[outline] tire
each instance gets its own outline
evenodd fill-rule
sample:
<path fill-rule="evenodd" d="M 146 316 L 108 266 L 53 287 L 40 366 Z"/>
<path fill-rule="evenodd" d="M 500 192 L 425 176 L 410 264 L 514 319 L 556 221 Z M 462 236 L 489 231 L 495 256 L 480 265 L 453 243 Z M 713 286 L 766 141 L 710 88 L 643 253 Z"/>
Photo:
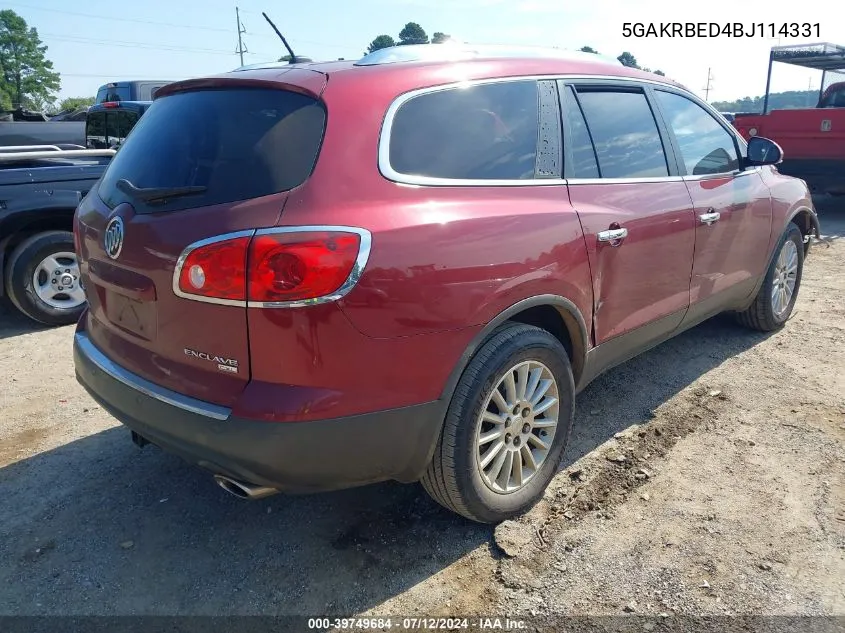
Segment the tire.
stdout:
<path fill-rule="evenodd" d="M 767 332 L 778 330 L 784 325 L 791 315 L 797 298 L 802 278 L 805 249 L 802 232 L 796 225 L 791 223 L 781 238 L 776 249 L 773 259 L 769 266 L 763 283 L 758 293 L 750 307 L 744 311 L 737 314 L 738 321 L 746 327 L 757 330 Z M 773 296 L 778 277 L 781 257 L 785 250 L 792 250 L 788 243 L 792 243 L 795 248 L 795 266 L 794 288 L 785 306 L 780 311 L 776 311 Z"/>
<path fill-rule="evenodd" d="M 509 322 L 493 334 L 474 356 L 456 387 L 434 455 L 421 482 L 426 490 L 442 506 L 479 523 L 496 523 L 529 510 L 542 496 L 551 479 L 556 475 L 570 435 L 574 413 L 574 384 L 570 361 L 562 344 L 550 333 L 534 326 Z M 483 411 L 502 412 L 502 407 L 495 403 L 504 401 L 493 397 L 496 389 L 505 401 L 514 402 L 504 387 L 499 391 L 499 385 L 510 370 L 515 370 L 522 363 L 525 369 L 521 374 L 511 371 L 518 391 L 520 385 L 530 384 L 536 369 L 541 380 L 552 380 L 555 382 L 535 404 L 544 407 L 557 390 L 557 424 L 550 442 L 547 418 L 553 417 L 555 406 L 524 418 L 510 416 L 514 423 L 500 425 L 481 420 Z M 491 470 L 495 469 L 498 453 L 511 451 L 513 464 L 524 460 L 524 468 L 502 468 L 503 477 L 507 474 L 507 484 L 497 484 Z M 532 474 L 527 461 L 526 449 L 529 454 L 535 449 L 540 454 L 544 449 L 528 436 L 535 435 L 550 446 Z M 500 432 L 499 438 L 483 445 L 487 449 L 482 456 L 477 440 L 479 432 Z M 527 467 L 530 478 L 517 487 L 516 473 L 525 473 Z M 485 468 L 491 469 L 485 477 L 483 459 L 490 457 L 492 460 Z M 502 444 L 493 458 L 486 451 L 492 451 L 495 445 Z M 524 429 L 533 424 L 544 426 L 532 429 L 526 434 Z M 531 396 L 515 408 L 530 405 Z M 514 478 L 514 490 L 508 490 L 510 478 Z M 513 436 L 505 433 L 508 428 L 515 431 Z M 529 408 L 522 408 L 517 416 L 524 414 Z M 491 483 L 502 487 L 495 491 Z M 510 438 L 510 444 L 499 442 Z M 533 394 L 539 393 L 540 388 L 534 389 Z"/>
<path fill-rule="evenodd" d="M 5 280 L 5 290 L 12 304 L 21 312 L 35 321 L 49 325 L 65 325 L 75 323 L 85 308 L 84 298 L 79 302 L 76 296 L 57 294 L 50 304 L 37 293 L 34 276 L 47 257 L 74 252 L 74 243 L 72 233 L 65 231 L 50 231 L 33 235 L 26 239 L 13 250 L 7 262 Z M 75 295 L 80 294 L 77 290 L 79 279 L 78 265 L 74 265 L 75 255 L 73 260 L 62 257 L 57 260 L 61 266 L 61 273 L 68 269 L 74 280 L 71 287 Z M 43 269 L 39 274 L 49 284 L 52 280 Z"/>

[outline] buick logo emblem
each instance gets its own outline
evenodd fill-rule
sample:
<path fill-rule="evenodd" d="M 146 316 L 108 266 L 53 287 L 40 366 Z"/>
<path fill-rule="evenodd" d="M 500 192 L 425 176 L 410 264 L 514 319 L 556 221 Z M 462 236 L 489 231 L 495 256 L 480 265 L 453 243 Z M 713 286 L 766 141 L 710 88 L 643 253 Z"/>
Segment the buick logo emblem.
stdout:
<path fill-rule="evenodd" d="M 112 259 L 117 259 L 122 249 L 124 237 L 124 225 L 121 217 L 114 217 L 109 222 L 106 227 L 104 235 L 104 248 L 107 255 Z"/>

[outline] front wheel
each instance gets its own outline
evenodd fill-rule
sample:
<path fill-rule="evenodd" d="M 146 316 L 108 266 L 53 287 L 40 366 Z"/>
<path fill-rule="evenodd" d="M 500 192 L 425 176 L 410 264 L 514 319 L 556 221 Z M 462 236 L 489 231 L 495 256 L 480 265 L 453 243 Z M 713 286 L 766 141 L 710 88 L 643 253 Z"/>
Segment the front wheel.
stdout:
<path fill-rule="evenodd" d="M 763 283 L 751 306 L 745 311 L 738 313 L 738 321 L 747 327 L 763 331 L 775 331 L 784 325 L 792 313 L 801 283 L 805 251 L 802 233 L 796 225 L 790 224 L 780 241 L 775 256 L 768 269 Z"/>
<path fill-rule="evenodd" d="M 79 266 L 75 252 L 72 233 L 64 231 L 49 231 L 31 236 L 18 245 L 13 251 L 8 261 L 5 283 L 8 297 L 17 309 L 35 321 L 50 325 L 63 325 L 75 323 L 84 309 L 86 298 L 80 282 Z"/>
<path fill-rule="evenodd" d="M 572 371 L 565 349 L 553 335 L 537 327 L 513 323 L 502 328 L 485 343 L 469 364 L 455 390 L 434 455 L 422 482 L 428 493 L 443 506 L 468 518 L 482 523 L 495 523 L 524 512 L 537 502 L 556 473 L 569 437 L 574 413 L 574 387 Z"/>

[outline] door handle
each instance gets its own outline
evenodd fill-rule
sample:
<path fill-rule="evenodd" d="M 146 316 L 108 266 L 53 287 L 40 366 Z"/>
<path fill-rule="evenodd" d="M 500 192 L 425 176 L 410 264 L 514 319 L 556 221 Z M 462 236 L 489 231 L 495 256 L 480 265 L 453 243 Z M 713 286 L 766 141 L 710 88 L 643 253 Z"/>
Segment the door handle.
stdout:
<path fill-rule="evenodd" d="M 706 213 L 700 214 L 699 218 L 702 224 L 711 225 L 720 219 L 721 216 L 719 212 L 714 211 L 711 209 Z"/>
<path fill-rule="evenodd" d="M 599 242 L 618 242 L 624 239 L 628 234 L 627 228 L 619 228 L 617 229 L 612 229 L 601 231 L 597 233 L 597 238 Z"/>

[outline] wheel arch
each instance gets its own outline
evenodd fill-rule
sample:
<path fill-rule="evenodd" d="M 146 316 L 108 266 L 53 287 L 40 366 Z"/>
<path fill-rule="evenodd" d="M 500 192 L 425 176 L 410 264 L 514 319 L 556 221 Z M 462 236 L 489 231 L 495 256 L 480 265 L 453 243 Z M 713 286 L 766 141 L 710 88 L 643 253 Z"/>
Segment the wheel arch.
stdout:
<path fill-rule="evenodd" d="M 5 266 L 10 255 L 17 246 L 32 235 L 44 232 L 57 230 L 68 231 L 73 231 L 73 217 L 76 207 L 57 207 L 55 208 L 26 210 L 6 218 L 0 223 L 0 256 L 0 297 L 5 296 Z"/>
<path fill-rule="evenodd" d="M 556 295 L 539 295 L 524 299 L 508 307 L 487 323 L 468 345 L 453 369 L 441 394 L 441 400 L 449 402 L 460 379 L 473 356 L 490 337 L 503 325 L 508 322 L 517 322 L 536 326 L 549 332 L 559 340 L 566 350 L 572 367 L 575 384 L 577 384 L 584 370 L 584 364 L 589 343 L 587 327 L 582 314 L 574 303 L 564 297 Z"/>

